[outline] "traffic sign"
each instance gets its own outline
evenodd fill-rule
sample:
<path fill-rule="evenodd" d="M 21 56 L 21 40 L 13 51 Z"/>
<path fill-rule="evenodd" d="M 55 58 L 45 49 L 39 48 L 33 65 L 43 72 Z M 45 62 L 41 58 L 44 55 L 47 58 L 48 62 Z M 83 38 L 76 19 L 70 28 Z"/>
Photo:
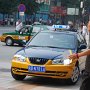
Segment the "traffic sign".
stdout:
<path fill-rule="evenodd" d="M 19 12 L 25 12 L 26 10 L 26 8 L 24 4 L 20 4 L 18 7 Z"/>
<path fill-rule="evenodd" d="M 19 12 L 20 17 L 21 16 L 24 16 L 24 12 Z"/>

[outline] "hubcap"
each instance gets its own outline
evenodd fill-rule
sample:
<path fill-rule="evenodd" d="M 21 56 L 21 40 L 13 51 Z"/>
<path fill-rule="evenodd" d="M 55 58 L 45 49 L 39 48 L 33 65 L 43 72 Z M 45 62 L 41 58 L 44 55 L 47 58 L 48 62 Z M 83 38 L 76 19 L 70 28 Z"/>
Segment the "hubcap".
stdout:
<path fill-rule="evenodd" d="M 6 41 L 7 45 L 11 45 L 12 44 L 12 40 L 11 39 L 7 39 L 7 43 Z"/>
<path fill-rule="evenodd" d="M 71 76 L 72 82 L 76 82 L 78 80 L 79 74 L 79 68 L 76 66 L 73 71 L 72 78 Z"/>

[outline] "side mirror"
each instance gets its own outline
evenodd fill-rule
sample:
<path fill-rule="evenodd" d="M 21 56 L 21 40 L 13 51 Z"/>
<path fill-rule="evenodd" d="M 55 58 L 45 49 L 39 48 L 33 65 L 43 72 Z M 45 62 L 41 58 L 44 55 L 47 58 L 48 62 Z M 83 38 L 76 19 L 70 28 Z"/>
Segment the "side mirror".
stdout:
<path fill-rule="evenodd" d="M 79 47 L 79 49 L 86 49 L 88 47 L 84 44 L 81 44 Z"/>
<path fill-rule="evenodd" d="M 21 36 L 23 33 L 24 32 L 20 32 Z"/>

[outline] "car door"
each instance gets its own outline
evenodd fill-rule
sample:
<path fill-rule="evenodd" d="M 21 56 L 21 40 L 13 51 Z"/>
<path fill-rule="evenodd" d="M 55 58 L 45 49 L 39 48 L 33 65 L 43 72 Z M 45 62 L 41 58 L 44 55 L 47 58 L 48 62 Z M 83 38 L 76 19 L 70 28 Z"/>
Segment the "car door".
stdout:
<path fill-rule="evenodd" d="M 20 32 L 19 39 L 25 42 L 27 42 L 30 38 L 31 33 L 30 30 L 32 28 L 28 27 L 23 27 L 25 28 L 22 28 Z"/>
<path fill-rule="evenodd" d="M 79 60 L 79 64 L 80 70 L 83 70 L 85 67 L 86 56 L 82 56 L 84 57 L 80 57 Z M 82 44 L 83 44 L 87 45 L 85 40 L 83 36 L 81 34 L 77 34 L 78 42 L 78 47 Z M 79 48 L 78 52 L 81 52 L 85 50 L 86 49 L 82 49 L 80 50 Z"/>

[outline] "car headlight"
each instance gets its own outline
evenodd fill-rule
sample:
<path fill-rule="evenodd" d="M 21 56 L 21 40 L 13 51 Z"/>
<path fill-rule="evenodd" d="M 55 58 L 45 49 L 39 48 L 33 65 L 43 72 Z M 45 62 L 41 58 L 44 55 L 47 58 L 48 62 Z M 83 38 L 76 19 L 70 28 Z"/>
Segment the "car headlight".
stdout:
<path fill-rule="evenodd" d="M 21 55 L 14 55 L 13 61 L 14 60 L 22 62 L 26 62 L 26 57 L 25 57 Z"/>
<path fill-rule="evenodd" d="M 73 62 L 71 61 L 73 60 L 68 59 L 54 59 L 52 62 L 52 64 L 59 64 L 68 65 Z"/>

